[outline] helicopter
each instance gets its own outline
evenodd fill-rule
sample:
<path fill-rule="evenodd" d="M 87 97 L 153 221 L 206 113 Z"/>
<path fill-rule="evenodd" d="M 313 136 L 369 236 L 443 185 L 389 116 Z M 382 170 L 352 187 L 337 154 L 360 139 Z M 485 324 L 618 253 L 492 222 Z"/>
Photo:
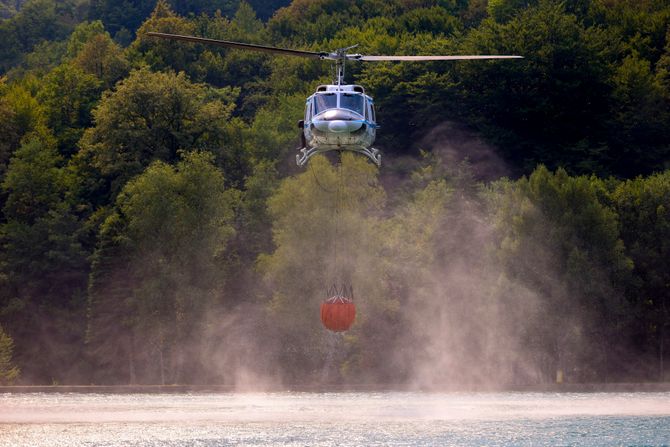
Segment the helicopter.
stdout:
<path fill-rule="evenodd" d="M 296 156 L 297 166 L 304 166 L 311 157 L 322 152 L 348 150 L 363 154 L 371 159 L 376 165 L 381 166 L 381 152 L 372 146 L 375 140 L 376 132 L 379 127 L 376 118 L 373 98 L 367 94 L 362 86 L 344 83 L 346 61 L 430 61 L 453 60 L 519 59 L 523 56 L 511 55 L 365 55 L 347 52 L 358 46 L 356 45 L 329 52 L 315 52 L 191 36 L 154 32 L 148 32 L 146 35 L 165 39 L 185 41 L 238 49 L 334 61 L 336 77 L 333 84 L 319 85 L 314 93 L 306 99 L 304 119 L 299 121 L 301 145 Z"/>

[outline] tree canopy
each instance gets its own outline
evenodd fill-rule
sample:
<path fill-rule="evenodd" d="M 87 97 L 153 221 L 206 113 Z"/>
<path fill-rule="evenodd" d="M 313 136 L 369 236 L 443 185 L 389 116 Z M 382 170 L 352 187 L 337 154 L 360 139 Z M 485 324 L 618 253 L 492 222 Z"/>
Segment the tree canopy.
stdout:
<path fill-rule="evenodd" d="M 419 386 L 549 383 L 560 370 L 568 381 L 666 380 L 670 302 L 670 176 L 670 6 L 662 0 L 524 0 L 316 0 L 82 1 L 31 0 L 1 4 L 0 30 L 0 383 L 237 383 L 250 376 L 294 383 L 342 382 L 412 384 Z M 303 170 L 294 166 L 305 99 L 317 85 L 332 82 L 332 67 L 323 60 L 277 56 L 149 37 L 151 30 L 315 51 L 329 51 L 354 45 L 361 54 L 518 54 L 521 60 L 406 63 L 350 61 L 346 80 L 362 85 L 375 102 L 380 128 L 376 145 L 385 155 L 382 169 L 352 153 L 313 157 Z M 353 285 L 358 320 L 345 336 L 333 336 L 318 325 L 318 306 L 331 285 Z"/>

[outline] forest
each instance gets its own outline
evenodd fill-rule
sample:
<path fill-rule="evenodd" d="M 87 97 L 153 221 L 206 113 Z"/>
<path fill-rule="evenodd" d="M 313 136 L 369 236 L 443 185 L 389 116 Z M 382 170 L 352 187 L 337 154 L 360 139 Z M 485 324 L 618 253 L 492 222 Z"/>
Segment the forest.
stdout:
<path fill-rule="evenodd" d="M 670 3 L 662 0 L 167 0 L 1 0 L 0 13 L 0 384 L 222 384 L 245 388 L 268 388 L 301 384 L 381 384 L 422 388 L 532 385 L 554 383 L 559 370 L 567 383 L 665 381 L 670 379 L 670 117 Z M 323 52 L 355 45 L 361 54 L 518 54 L 523 60 L 347 64 L 347 77 L 374 98 L 381 127 L 376 145 L 384 154 L 381 168 L 355 153 L 318 155 L 302 169 L 294 164 L 305 100 L 318 85 L 333 82 L 332 66 L 325 61 L 255 53 L 151 38 L 150 30 Z M 347 281 L 355 288 L 356 322 L 346 334 L 329 333 L 320 325 L 319 306 L 331 284 Z"/>

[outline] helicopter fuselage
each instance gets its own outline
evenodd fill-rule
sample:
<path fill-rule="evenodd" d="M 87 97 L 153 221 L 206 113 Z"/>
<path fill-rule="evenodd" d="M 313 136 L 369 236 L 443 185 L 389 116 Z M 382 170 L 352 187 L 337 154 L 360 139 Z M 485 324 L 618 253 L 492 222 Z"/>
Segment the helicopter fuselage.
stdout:
<path fill-rule="evenodd" d="M 297 155 L 298 165 L 304 165 L 310 157 L 316 154 L 333 150 L 349 150 L 364 154 L 371 158 L 375 163 L 380 164 L 381 158 L 379 151 L 371 147 L 375 139 L 377 127 L 373 101 L 371 97 L 365 94 L 363 87 L 356 85 L 320 85 L 315 93 L 306 99 L 304 120 L 301 124 L 304 137 L 303 142 L 304 147 L 300 149 L 301 154 Z"/>

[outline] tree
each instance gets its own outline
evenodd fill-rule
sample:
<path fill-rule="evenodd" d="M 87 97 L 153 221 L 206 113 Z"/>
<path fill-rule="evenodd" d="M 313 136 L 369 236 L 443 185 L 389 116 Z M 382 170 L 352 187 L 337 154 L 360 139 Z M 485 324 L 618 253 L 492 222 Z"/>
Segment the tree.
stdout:
<path fill-rule="evenodd" d="M 6 86 L 0 82 L 0 96 L 0 127 L 3 137 L 0 141 L 0 179 L 2 179 L 7 168 L 8 163 L 12 155 L 20 146 L 22 138 L 31 133 L 46 134 L 46 119 L 42 108 L 27 86 L 17 83 Z"/>
<path fill-rule="evenodd" d="M 12 364 L 13 342 L 12 338 L 3 330 L 2 326 L 0 326 L 0 383 L 6 384 L 10 384 L 20 376 L 20 370 Z"/>
<path fill-rule="evenodd" d="M 226 188 L 222 173 L 213 165 L 213 155 L 203 152 L 183 153 L 183 159 L 174 167 L 158 161 L 150 165 L 146 171 L 128 183 L 116 200 L 116 211 L 107 218 L 101 229 L 100 244 L 96 252 L 90 292 L 89 347 L 101 364 L 110 364 L 112 375 L 102 380 L 123 381 L 124 376 L 133 381 L 171 383 L 186 381 L 198 372 L 200 338 L 203 334 L 203 327 L 199 322 L 205 311 L 226 298 L 225 286 L 226 247 L 234 232 L 232 224 L 238 192 Z M 109 353 L 116 351 L 124 354 L 123 358 L 110 358 Z M 110 338 L 111 334 L 123 334 L 120 340 Z M 128 376 L 119 374 L 124 370 L 129 371 Z M 119 284 L 113 278 L 122 279 Z"/>
<path fill-rule="evenodd" d="M 107 34 L 103 24 L 99 19 L 92 22 L 83 22 L 77 25 L 68 39 L 67 44 L 67 55 L 70 59 L 75 57 L 83 48 L 87 43 L 97 36 Z"/>
<path fill-rule="evenodd" d="M 400 199 L 378 231 L 384 234 L 382 254 L 378 262 L 383 263 L 389 304 L 397 309 L 395 318 L 389 318 L 392 332 L 383 336 L 393 346 L 379 355 L 386 356 L 394 363 L 393 372 L 422 389 L 449 386 L 475 386 L 492 383 L 505 384 L 533 383 L 538 380 L 534 373 L 535 361 L 528 346 L 525 332 L 546 319 L 528 288 L 508 277 L 495 252 L 496 234 L 489 210 L 469 164 L 464 162 L 457 166 L 445 165 L 437 154 L 428 154 L 413 173 L 409 197 Z M 366 356 L 378 354 L 378 348 L 366 351 Z"/>
<path fill-rule="evenodd" d="M 530 172 L 540 161 L 552 168 L 562 166 L 570 172 L 609 174 L 612 156 L 606 143 L 608 136 L 603 124 L 608 116 L 608 100 L 611 90 L 609 83 L 612 63 L 618 51 L 616 43 L 606 30 L 598 28 L 587 28 L 572 14 L 566 13 L 564 4 L 550 1 L 542 1 L 536 6 L 525 9 L 503 24 L 487 19 L 477 28 L 470 31 L 460 48 L 466 54 L 515 54 L 523 56 L 523 60 L 459 64 L 455 66 L 455 81 L 459 86 L 457 100 L 461 110 L 454 111 L 485 134 L 494 144 L 499 145 L 507 160 L 522 168 L 520 172 Z"/>
<path fill-rule="evenodd" d="M 92 0 L 90 6 L 88 19 L 92 21 L 100 20 L 115 38 L 129 32 L 134 32 L 149 15 L 156 5 L 156 0 L 133 0 L 121 3 L 111 0 Z"/>
<path fill-rule="evenodd" d="M 102 84 L 95 76 L 86 73 L 78 67 L 70 64 L 64 64 L 55 69 L 45 77 L 38 98 L 43 106 L 48 124 L 58 140 L 59 150 L 64 156 L 70 156 L 76 152 L 76 146 L 83 133 L 85 128 L 90 127 L 92 123 L 92 110 L 96 104 L 102 91 Z"/>
<path fill-rule="evenodd" d="M 399 15 L 403 7 L 401 2 L 384 2 L 365 0 L 347 0 L 343 1 L 333 0 L 298 0 L 291 3 L 288 7 L 280 9 L 268 22 L 268 28 L 274 40 L 290 39 L 305 43 L 319 41 L 333 37 L 338 31 L 375 16 L 386 16 L 393 17 Z M 414 5 L 406 4 L 405 8 L 409 9 Z"/>
<path fill-rule="evenodd" d="M 29 78 L 35 76 L 40 79 L 61 64 L 66 57 L 67 47 L 67 42 L 63 41 L 48 41 L 44 40 L 37 44 L 30 53 L 24 55 L 21 62 L 6 73 L 8 78 L 17 80 Z"/>
<path fill-rule="evenodd" d="M 628 255 L 634 262 L 634 278 L 628 291 L 628 297 L 635 311 L 636 325 L 631 328 L 639 350 L 643 353 L 656 354 L 657 370 L 649 375 L 662 381 L 667 377 L 666 355 L 667 347 L 667 335 L 670 324 L 670 269 L 666 260 L 670 255 L 670 170 L 644 178 L 639 177 L 619 183 L 612 193 L 612 201 L 621 222 L 621 236 L 626 246 Z M 644 374 L 649 374 L 644 366 Z"/>
<path fill-rule="evenodd" d="M 65 169 L 60 166 L 61 160 L 52 141 L 44 141 L 34 137 L 25 142 L 12 158 L 1 188 L 7 199 L 3 209 L 5 221 L 0 226 L 0 271 L 5 283 L 0 294 L 0 306 L 3 324 L 13 335 L 18 351 L 16 360 L 26 378 L 43 383 L 53 381 L 80 380 L 81 349 L 84 327 L 80 322 L 84 315 L 84 295 L 87 273 L 87 254 L 82 246 L 83 229 L 68 196 L 69 177 Z M 48 334 L 49 343 L 39 343 L 44 334 Z"/>
<path fill-rule="evenodd" d="M 529 178 L 524 177 L 514 183 L 506 182 L 497 183 L 493 206 L 498 234 L 497 250 L 506 275 L 541 297 L 543 311 L 547 318 L 529 334 L 530 348 L 543 352 L 542 368 L 549 379 L 556 369 L 571 369 L 583 379 L 609 374 L 613 365 L 624 367 L 630 340 L 615 337 L 627 325 L 630 314 L 628 305 L 624 299 L 624 288 L 630 279 L 632 262 L 625 253 L 615 212 L 604 203 L 605 189 L 601 181 L 583 176 L 571 178 L 562 168 L 553 173 L 540 165 Z"/>
<path fill-rule="evenodd" d="M 245 161 L 232 159 L 237 154 L 224 147 L 228 119 L 233 109 L 231 90 L 214 90 L 204 85 L 190 83 L 184 73 L 154 73 L 145 68 L 133 72 L 117 86 L 115 91 L 106 93 L 94 113 L 95 126 L 86 130 L 81 141 L 82 150 L 77 156 L 82 164 L 94 167 L 108 184 L 99 186 L 104 189 L 96 193 L 106 204 L 117 195 L 128 180 L 139 174 L 154 160 L 161 160 L 169 163 L 176 161 L 179 150 L 206 150 L 215 154 L 220 165 L 224 167 L 231 181 L 241 177 L 235 168 Z"/>
<path fill-rule="evenodd" d="M 290 0 L 250 0 L 249 3 L 251 6 L 257 13 L 260 19 L 266 21 L 279 9 L 290 5 Z"/>
<path fill-rule="evenodd" d="M 264 32 L 263 22 L 257 18 L 256 13 L 249 3 L 242 0 L 230 23 L 230 28 L 228 31 L 233 39 L 244 42 L 253 43 L 263 36 Z"/>
<path fill-rule="evenodd" d="M 116 82 L 127 75 L 129 70 L 129 64 L 121 48 L 106 33 L 94 35 L 88 42 L 87 41 L 77 54 L 73 62 L 77 66 L 86 72 L 95 76 L 102 81 L 105 88 L 108 89 L 112 88 Z"/>
<path fill-rule="evenodd" d="M 171 0 L 171 4 L 177 13 L 184 16 L 193 15 L 212 15 L 218 12 L 225 14 L 227 16 L 231 16 L 240 2 L 239 0 Z"/>
<path fill-rule="evenodd" d="M 612 97 L 612 117 L 608 123 L 610 138 L 613 146 L 617 149 L 613 160 L 618 172 L 628 177 L 641 173 L 647 174 L 658 170 L 659 160 L 668 160 L 670 156 L 670 140 L 668 136 L 670 129 L 670 103 L 663 87 L 654 76 L 650 62 L 634 55 L 625 58 L 612 77 L 613 88 Z"/>
<path fill-rule="evenodd" d="M 69 14 L 67 10 L 53 0 L 30 0 L 23 5 L 19 13 L 7 20 L 3 20 L 0 24 L 0 57 L 0 72 L 6 71 L 18 62 L 23 54 L 31 52 L 42 40 L 58 40 L 64 38 L 70 30 L 73 17 Z"/>
<path fill-rule="evenodd" d="M 522 9 L 526 8 L 531 5 L 536 4 L 536 0 L 492 0 L 488 2 L 487 9 L 488 14 L 498 22 L 500 23 L 508 21 L 511 17 Z"/>
<path fill-rule="evenodd" d="M 131 54 L 136 54 L 135 58 L 140 58 L 155 70 L 161 70 L 168 69 L 187 72 L 191 77 L 195 74 L 191 69 L 192 64 L 196 61 L 202 49 L 201 45 L 194 46 L 183 42 L 157 38 L 145 35 L 149 32 L 159 32 L 184 35 L 194 35 L 196 30 L 194 23 L 175 14 L 166 0 L 159 0 L 149 18 L 137 29 L 137 37 L 130 47 Z"/>

